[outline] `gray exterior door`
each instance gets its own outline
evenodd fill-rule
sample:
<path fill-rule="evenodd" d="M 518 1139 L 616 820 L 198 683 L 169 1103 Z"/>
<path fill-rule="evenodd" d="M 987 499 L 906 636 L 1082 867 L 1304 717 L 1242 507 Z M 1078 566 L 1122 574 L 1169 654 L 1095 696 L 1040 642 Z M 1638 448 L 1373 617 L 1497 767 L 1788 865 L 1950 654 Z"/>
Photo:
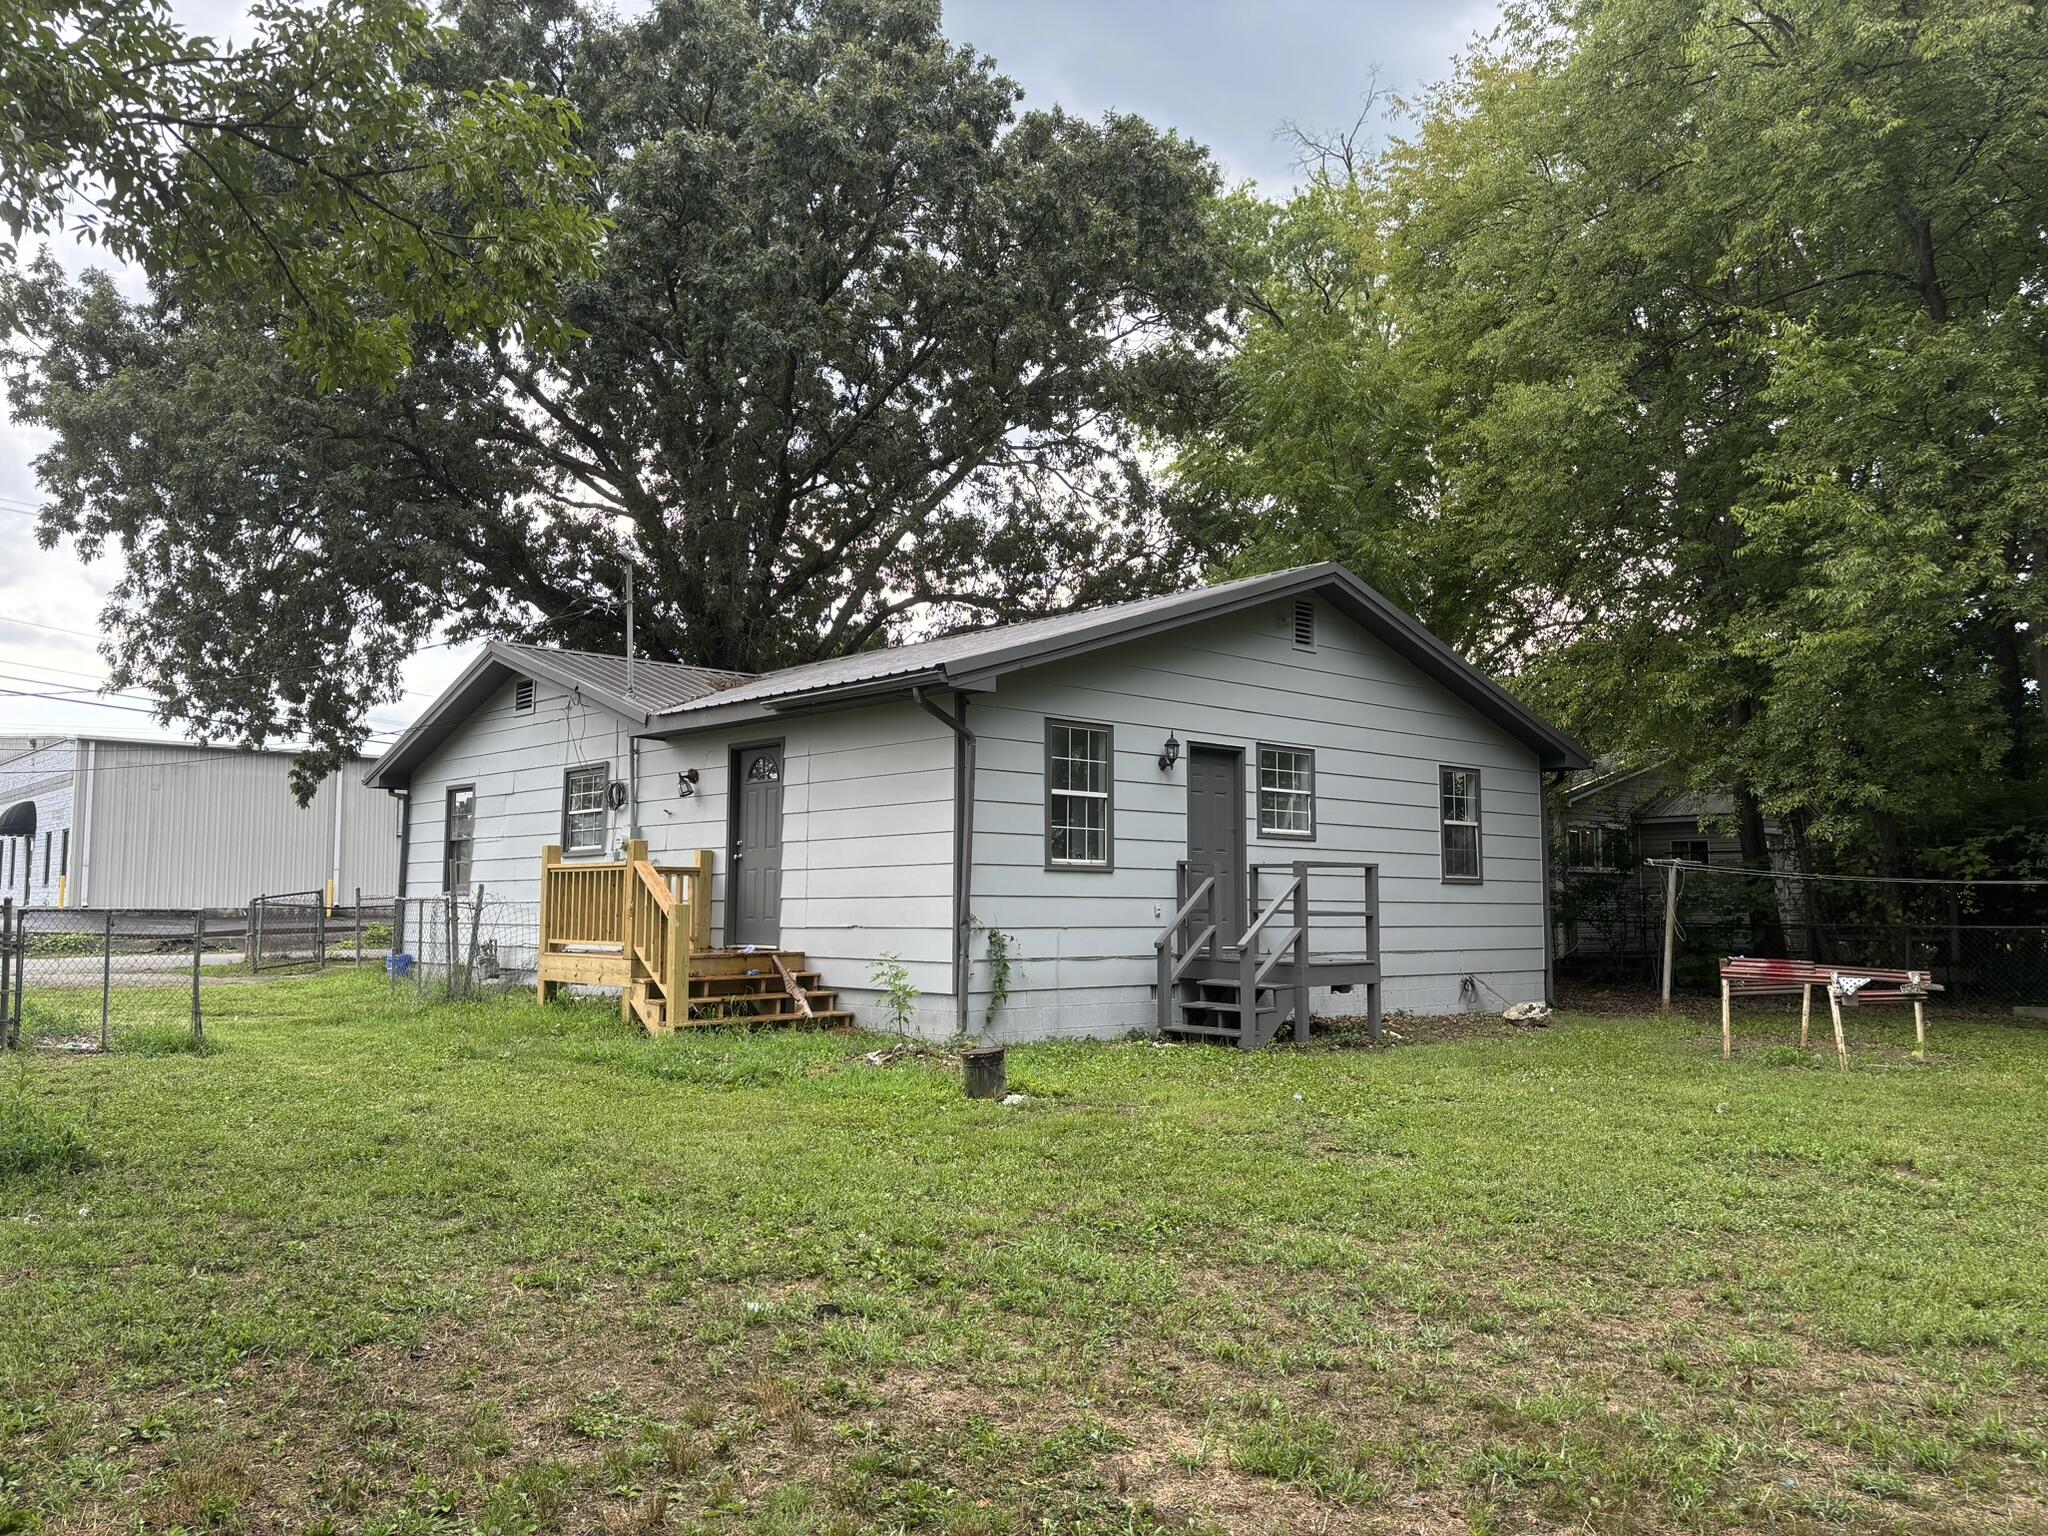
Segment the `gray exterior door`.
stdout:
<path fill-rule="evenodd" d="M 1187 857 L 1189 890 L 1212 874 L 1217 880 L 1215 914 L 1218 944 L 1235 943 L 1246 925 L 1245 889 L 1246 843 L 1243 754 L 1238 750 L 1193 744 L 1188 751 Z M 1190 939 L 1204 926 L 1190 919 Z"/>
<path fill-rule="evenodd" d="M 783 753 L 780 743 L 735 749 L 731 758 L 731 776 L 735 789 L 728 855 L 728 942 L 737 945 L 779 945 L 779 906 L 782 868 Z"/>

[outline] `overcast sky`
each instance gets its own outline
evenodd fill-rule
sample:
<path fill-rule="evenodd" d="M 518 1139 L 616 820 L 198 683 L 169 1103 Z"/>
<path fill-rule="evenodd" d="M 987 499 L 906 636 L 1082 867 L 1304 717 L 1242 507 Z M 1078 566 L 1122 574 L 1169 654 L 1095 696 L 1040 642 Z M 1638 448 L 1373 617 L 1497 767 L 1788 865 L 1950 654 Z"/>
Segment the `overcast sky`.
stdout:
<path fill-rule="evenodd" d="M 1376 73 L 1382 89 L 1404 94 L 1442 76 L 1453 54 L 1497 16 L 1491 0 L 975 0 L 949 0 L 948 33 L 992 57 L 1025 88 L 1027 105 L 1059 104 L 1090 117 L 1112 109 L 1138 113 L 1209 146 L 1228 178 L 1280 192 L 1296 178 L 1291 152 L 1277 130 L 1289 119 L 1315 129 L 1349 125 Z M 86 564 L 68 544 L 44 553 L 34 544 L 32 510 L 42 500 L 32 461 L 45 442 L 0 415 L 0 734 L 166 734 L 148 715 L 146 701 L 120 697 L 86 704 L 39 696 L 73 690 L 88 699 L 106 671 L 97 649 L 97 610 L 120 571 L 113 557 Z M 423 653 L 406 669 L 407 698 L 372 715 L 385 734 L 402 726 L 465 666 L 471 652 L 440 647 Z M 184 0 L 175 8 L 190 25 L 217 34 L 236 31 L 239 0 Z M 74 250 L 62 250 L 75 269 L 89 260 Z"/>

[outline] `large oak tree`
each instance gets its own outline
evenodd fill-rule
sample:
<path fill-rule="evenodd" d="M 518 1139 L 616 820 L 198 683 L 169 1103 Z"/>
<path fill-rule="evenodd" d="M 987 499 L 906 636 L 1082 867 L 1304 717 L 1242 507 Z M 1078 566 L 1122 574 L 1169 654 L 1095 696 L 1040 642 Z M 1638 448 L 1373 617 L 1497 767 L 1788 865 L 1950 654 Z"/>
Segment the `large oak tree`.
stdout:
<path fill-rule="evenodd" d="M 619 650 L 625 569 L 637 575 L 639 636 L 650 654 L 724 667 L 765 668 L 878 643 L 914 616 L 999 617 L 1147 589 L 1181 570 L 1152 504 L 1136 424 L 1196 388 L 1221 288 L 1210 228 L 1215 172 L 1205 151 L 1136 119 L 1018 110 L 1019 91 L 985 59 L 944 39 L 932 0 L 665 0 L 641 19 L 620 20 L 564 5 L 477 4 L 461 17 L 462 47 L 439 56 L 452 80 L 518 77 L 575 103 L 607 240 L 595 275 L 564 285 L 558 312 L 578 338 L 550 352 L 415 327 L 411 361 L 388 390 L 319 390 L 278 344 L 272 306 L 228 303 L 168 281 L 143 308 L 124 306 L 106 283 L 42 273 L 22 299 L 39 344 L 8 359 L 17 412 L 57 433 L 38 469 L 53 498 L 44 531 L 124 548 L 127 573 L 108 611 L 117 683 L 157 689 L 178 719 L 245 740 L 298 732 L 333 754 L 359 742 L 364 707 L 394 691 L 398 662 L 438 627 Z"/>
<path fill-rule="evenodd" d="M 258 0 L 245 14 L 249 35 L 240 47 L 187 31 L 165 0 L 10 0 L 0 12 L 0 264 L 13 265 L 22 238 L 61 233 L 162 275 L 178 274 L 188 294 L 263 295 L 276 304 L 296 355 L 331 379 L 382 380 L 407 359 L 408 326 L 426 320 L 470 335 L 511 327 L 539 345 L 559 335 L 553 291 L 565 273 L 585 270 L 601 225 L 579 198 L 583 168 L 567 142 L 576 127 L 572 108 L 513 77 L 476 76 L 455 89 L 434 78 L 433 59 L 450 38 L 415 0 Z"/>

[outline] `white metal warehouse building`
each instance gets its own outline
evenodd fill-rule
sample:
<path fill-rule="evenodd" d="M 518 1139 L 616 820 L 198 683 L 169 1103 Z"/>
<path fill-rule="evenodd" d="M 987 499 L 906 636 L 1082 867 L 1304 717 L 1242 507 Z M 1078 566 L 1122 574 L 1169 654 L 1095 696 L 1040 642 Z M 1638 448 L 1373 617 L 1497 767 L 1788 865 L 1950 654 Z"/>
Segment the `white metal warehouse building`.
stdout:
<path fill-rule="evenodd" d="M 323 782 L 310 805 L 299 807 L 288 785 L 294 754 L 104 736 L 0 737 L 0 897 L 36 907 L 162 908 L 241 907 L 255 895 L 326 890 L 334 900 L 391 896 L 397 887 L 399 826 L 393 800 L 361 782 L 365 763 L 359 760 Z"/>

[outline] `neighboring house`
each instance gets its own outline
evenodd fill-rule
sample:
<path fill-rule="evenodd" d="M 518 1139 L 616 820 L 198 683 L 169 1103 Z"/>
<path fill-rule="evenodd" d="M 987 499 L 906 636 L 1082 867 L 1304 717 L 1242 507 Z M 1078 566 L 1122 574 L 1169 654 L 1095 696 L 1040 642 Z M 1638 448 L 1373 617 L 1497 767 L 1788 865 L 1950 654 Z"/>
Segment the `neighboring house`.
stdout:
<path fill-rule="evenodd" d="M 1665 873 L 1647 861 L 1677 859 L 1699 864 L 1740 866 L 1741 843 L 1734 831 L 1734 798 L 1727 791 L 1684 789 L 1662 761 L 1633 766 L 1602 764 L 1567 782 L 1558 802 L 1558 845 L 1553 858 L 1556 953 L 1561 961 L 1633 959 L 1647 962 L 1661 958 Z M 1752 889 L 1731 882 L 1717 889 L 1695 881 L 1687 898 L 1688 921 L 1700 929 L 1745 927 Z M 1765 819 L 1766 843 L 1773 868 L 1791 870 L 1797 865 L 1776 821 Z M 1792 882 L 1770 882 L 1786 922 L 1797 922 L 1804 898 Z"/>
<path fill-rule="evenodd" d="M 657 862 L 711 851 L 714 943 L 799 950 L 828 986 L 873 1021 L 875 962 L 899 956 L 921 996 L 915 1027 L 939 1035 L 963 1027 L 1000 1038 L 1118 1034 L 1156 1024 L 1157 945 L 1184 893 L 1214 875 L 1216 945 L 1230 945 L 1308 860 L 1318 947 L 1362 947 L 1366 863 L 1377 867 L 1377 966 L 1372 975 L 1332 962 L 1320 982 L 1370 981 L 1391 1009 L 1455 1011 L 1471 974 L 1518 1001 L 1547 994 L 1544 774 L 1586 765 L 1582 750 L 1339 566 L 1319 565 L 1134 603 L 963 633 L 753 677 L 641 662 L 545 649 L 494 643 L 372 768 L 367 781 L 407 796 L 406 894 L 471 888 L 534 901 L 546 844 L 569 860 L 614 858 L 629 839 L 646 839 Z M 1007 994 L 992 1020 L 991 930 L 1010 951 Z M 1315 1011 L 1361 1011 L 1317 987 Z"/>
<path fill-rule="evenodd" d="M 99 736 L 22 738 L 0 760 L 0 896 L 33 906 L 146 908 L 240 907 L 259 894 L 330 889 L 337 900 L 392 895 L 398 876 L 398 819 L 393 801 L 362 784 L 360 767 L 329 778 L 304 809 L 293 799 L 288 782 L 293 754 Z"/>

